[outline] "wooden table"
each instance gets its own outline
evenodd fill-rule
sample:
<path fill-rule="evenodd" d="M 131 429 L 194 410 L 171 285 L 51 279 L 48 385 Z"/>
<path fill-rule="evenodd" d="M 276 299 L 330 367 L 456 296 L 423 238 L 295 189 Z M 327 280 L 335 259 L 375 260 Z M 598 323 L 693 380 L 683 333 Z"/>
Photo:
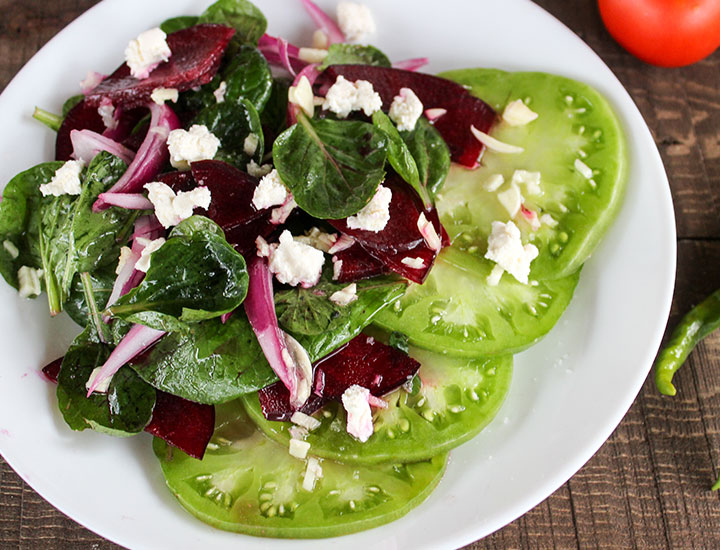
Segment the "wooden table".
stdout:
<path fill-rule="evenodd" d="M 720 494 L 707 490 L 717 476 L 720 459 L 720 331 L 702 343 L 676 378 L 679 394 L 673 398 L 660 396 L 649 379 L 622 423 L 589 463 L 544 502 L 500 531 L 468 547 L 473 549 L 516 548 L 720 548 Z M 538 4 L 555 15 L 581 37 L 602 57 L 629 91 L 649 125 L 666 166 L 674 198 L 678 235 L 678 274 L 670 322 L 672 327 L 683 313 L 720 285 L 720 51 L 690 67 L 678 69 L 657 69 L 634 59 L 613 42 L 602 26 L 593 0 L 537 0 Z M 120 548 L 76 524 L 43 500 L 0 458 L 0 548 L 87 549 Z M 4 87 L 28 59 L 61 28 L 94 4 L 96 0 L 0 0 L 0 87 Z"/>

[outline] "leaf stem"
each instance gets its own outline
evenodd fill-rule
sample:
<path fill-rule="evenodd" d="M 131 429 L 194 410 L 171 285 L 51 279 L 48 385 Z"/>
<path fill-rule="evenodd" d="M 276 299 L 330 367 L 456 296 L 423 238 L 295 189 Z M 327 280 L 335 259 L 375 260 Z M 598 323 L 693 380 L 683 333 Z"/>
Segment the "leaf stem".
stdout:
<path fill-rule="evenodd" d="M 50 112 L 40 108 L 36 106 L 33 113 L 33 118 L 37 120 L 49 128 L 57 132 L 62 124 L 63 118 L 59 115 Z"/>
<path fill-rule="evenodd" d="M 100 317 L 95 299 L 93 294 L 92 281 L 88 272 L 82 272 L 80 276 L 83 287 L 83 291 L 85 299 L 90 315 L 91 320 L 95 326 L 100 342 L 107 343 L 103 333 L 104 325 Z"/>
<path fill-rule="evenodd" d="M 54 273 L 50 266 L 46 256 L 45 241 L 41 230 L 40 232 L 39 237 L 40 254 L 43 266 L 43 274 L 45 282 L 45 286 L 48 297 L 48 301 L 50 313 L 51 316 L 57 316 L 62 310 L 62 301 L 60 295 L 60 290 L 57 284 Z"/>

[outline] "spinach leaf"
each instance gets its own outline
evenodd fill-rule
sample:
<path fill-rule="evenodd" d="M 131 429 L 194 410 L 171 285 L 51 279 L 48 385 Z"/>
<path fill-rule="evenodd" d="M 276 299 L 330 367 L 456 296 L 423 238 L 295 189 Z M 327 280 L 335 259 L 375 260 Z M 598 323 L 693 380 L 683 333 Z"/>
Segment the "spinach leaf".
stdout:
<path fill-rule="evenodd" d="M 287 128 L 287 119 L 288 91 L 292 81 L 277 78 L 273 82 L 270 96 L 265 107 L 261 113 L 261 122 L 266 133 L 265 138 L 265 143 L 273 143 L 278 135 Z"/>
<path fill-rule="evenodd" d="M 178 107 L 179 111 L 195 112 L 218 103 L 215 94 L 221 82 L 225 82 L 225 93 L 222 100 L 226 103 L 236 103 L 243 99 L 247 99 L 259 113 L 263 110 L 270 97 L 273 84 L 273 80 L 270 68 L 266 60 L 257 48 L 246 45 L 240 45 L 234 53 L 230 52 L 226 53 L 224 62 L 220 69 L 210 83 L 204 85 L 198 90 L 189 90 L 180 94 Z"/>
<path fill-rule="evenodd" d="M 198 22 L 199 16 L 178 16 L 165 20 L 160 26 L 161 30 L 168 34 L 196 25 Z"/>
<path fill-rule="evenodd" d="M 395 331 L 389 334 L 389 338 L 388 345 L 397 349 L 405 353 L 405 354 L 409 354 L 409 339 L 407 335 L 399 331 Z"/>
<path fill-rule="evenodd" d="M 421 117 L 418 121 L 414 130 L 401 132 L 401 136 L 407 145 L 410 152 L 415 160 L 421 183 L 427 190 L 432 198 L 436 196 L 444 184 L 450 168 L 450 153 L 447 145 L 440 134 L 425 118 Z"/>
<path fill-rule="evenodd" d="M 358 45 L 342 43 L 330 45 L 327 55 L 319 69 L 323 70 L 331 65 L 338 64 L 352 64 L 371 65 L 385 67 L 391 67 L 391 63 L 388 57 L 381 51 L 373 46 L 367 45 Z"/>
<path fill-rule="evenodd" d="M 100 311 L 104 309 L 113 287 L 116 277 L 114 265 L 108 264 L 90 273 L 90 280 L 94 301 Z M 68 298 L 64 305 L 64 309 L 72 319 L 80 326 L 86 327 L 90 318 L 90 312 L 87 305 L 80 274 L 77 274 L 73 281 Z"/>
<path fill-rule="evenodd" d="M 163 245 L 152 254 L 150 267 L 141 284 L 119 299 L 107 312 L 130 322 L 139 323 L 159 330 L 170 331 L 188 331 L 188 324 L 216 317 L 233 310 L 241 304 L 247 292 L 248 276 L 244 259 L 216 230 L 210 231 L 196 230 L 198 222 L 192 217 L 180 223 Z"/>
<path fill-rule="evenodd" d="M 226 402 L 237 398 L 244 394 L 257 390 L 276 381 L 277 377 L 268 364 L 244 312 L 240 309 L 234 312 L 224 325 L 218 318 L 197 323 L 186 333 L 175 332 L 167 334 L 148 352 L 132 362 L 131 367 L 148 383 L 158 389 L 199 403 L 214 404 Z"/>
<path fill-rule="evenodd" d="M 346 306 L 339 306 L 330 302 L 329 297 L 332 293 L 348 285 L 323 281 L 311 289 L 293 289 L 276 293 L 275 300 L 279 324 L 303 345 L 313 361 L 325 356 L 358 335 L 379 311 L 389 306 L 404 294 L 407 282 L 397 277 L 385 276 L 356 282 L 358 299 Z"/>
<path fill-rule="evenodd" d="M 414 159 L 409 149 L 395 126 L 389 117 L 381 111 L 377 111 L 372 116 L 373 125 L 387 134 L 388 140 L 388 160 L 396 172 L 408 183 L 413 187 L 423 201 L 426 207 L 432 206 L 427 192 L 420 182 L 418 168 Z"/>
<path fill-rule="evenodd" d="M 220 146 L 215 156 L 215 160 L 221 160 L 233 165 L 240 169 L 244 170 L 251 159 L 258 163 L 262 161 L 264 151 L 263 134 L 260 118 L 256 110 L 248 100 L 243 99 L 236 103 L 225 102 L 209 106 L 204 109 L 193 119 L 192 124 L 203 124 L 220 140 Z M 244 148 L 245 140 L 251 133 L 257 137 L 257 147 L 252 155 L 248 155 Z"/>
<path fill-rule="evenodd" d="M 127 436 L 142 431 L 151 419 L 156 393 L 155 389 L 140 379 L 136 373 L 128 367 L 123 367 L 112 377 L 107 394 L 93 393 L 88 399 L 85 385 L 93 370 L 102 365 L 110 354 L 112 347 L 99 343 L 92 327 L 88 327 L 82 334 L 77 337 L 64 357 L 58 379 L 57 395 L 59 408 L 67 424 L 74 430 L 82 430 L 89 428 L 112 435 Z"/>
<path fill-rule="evenodd" d="M 84 101 L 85 97 L 83 94 L 79 94 L 70 97 L 65 101 L 62 107 L 62 117 L 65 118 L 71 109 L 83 101 Z"/>
<path fill-rule="evenodd" d="M 341 219 L 357 213 L 371 200 L 385 175 L 384 166 L 387 155 L 388 139 L 384 132 L 365 122 L 332 120 L 328 119 L 310 120 L 300 113 L 297 123 L 281 134 L 273 144 L 273 159 L 281 179 L 290 189 L 298 205 L 314 217 L 325 219 Z"/>
<path fill-rule="evenodd" d="M 264 34 L 267 27 L 267 20 L 261 11 L 248 0 L 218 0 L 207 8 L 199 17 L 197 23 L 216 23 L 228 25 L 236 29 L 236 37 L 244 43 L 256 45 L 260 37 Z"/>

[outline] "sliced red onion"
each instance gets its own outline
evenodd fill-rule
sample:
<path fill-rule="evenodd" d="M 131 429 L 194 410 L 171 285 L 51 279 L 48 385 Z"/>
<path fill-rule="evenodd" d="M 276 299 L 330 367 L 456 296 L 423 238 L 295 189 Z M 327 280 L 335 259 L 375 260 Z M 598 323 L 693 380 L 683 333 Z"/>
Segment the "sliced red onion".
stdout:
<path fill-rule="evenodd" d="M 379 408 L 384 409 L 388 408 L 388 402 L 383 399 L 375 396 L 369 393 L 368 398 L 368 402 L 371 407 Z"/>
<path fill-rule="evenodd" d="M 233 311 L 228 312 L 220 316 L 220 320 L 222 324 L 225 324 L 233 314 L 234 313 L 234 309 Z"/>
<path fill-rule="evenodd" d="M 274 371 L 290 392 L 290 404 L 296 409 L 301 407 L 310 395 L 312 375 L 310 362 L 304 349 L 291 337 L 283 332 L 279 327 L 275 311 L 271 273 L 264 258 L 255 257 L 249 263 L 249 287 L 247 296 L 244 302 L 244 307 L 250 323 L 266 358 Z"/>
<path fill-rule="evenodd" d="M 329 44 L 346 42 L 346 37 L 334 20 L 313 2 L 310 0 L 301 0 L 305 8 L 317 26 L 327 34 Z"/>
<path fill-rule="evenodd" d="M 441 108 L 429 108 L 424 111 L 426 118 L 431 122 L 433 122 L 439 118 L 447 113 L 447 109 Z"/>
<path fill-rule="evenodd" d="M 347 249 L 354 245 L 355 239 L 350 236 L 345 234 L 341 234 L 340 236 L 330 248 L 328 251 L 329 254 L 335 254 L 342 251 Z"/>
<path fill-rule="evenodd" d="M 278 38 L 278 53 L 280 57 L 281 62 L 284 68 L 294 77 L 296 76 L 296 73 L 292 66 L 290 61 L 288 49 L 289 45 L 287 41 L 282 38 Z"/>
<path fill-rule="evenodd" d="M 151 117 L 150 126 L 145 139 L 141 145 L 134 159 L 124 174 L 108 192 L 113 193 L 128 193 L 141 191 L 143 185 L 155 179 L 159 172 L 168 161 L 169 155 L 167 144 L 167 139 L 170 131 L 181 127 L 180 121 L 170 107 L 165 104 L 159 105 L 154 103 L 150 105 Z M 95 212 L 106 209 L 110 206 L 99 198 L 92 207 Z"/>
<path fill-rule="evenodd" d="M 107 76 L 95 71 L 89 71 L 84 79 L 80 83 L 81 90 L 84 95 L 88 94 L 98 86 Z"/>
<path fill-rule="evenodd" d="M 86 129 L 84 130 L 72 130 L 70 133 L 70 138 L 73 148 L 73 159 L 82 160 L 87 166 L 93 160 L 96 155 L 102 151 L 106 151 L 123 160 L 126 164 L 130 165 L 135 157 L 135 152 L 115 141 L 91 130 Z"/>
<path fill-rule="evenodd" d="M 311 89 L 317 77 L 322 73 L 320 72 L 317 64 L 309 64 L 298 73 L 293 82 L 292 86 L 298 86 L 302 77 L 306 77 L 308 79 Z M 301 108 L 300 106 L 290 102 L 288 102 L 288 125 L 291 126 L 297 122 L 297 114 Z"/>
<path fill-rule="evenodd" d="M 123 366 L 136 356 L 148 348 L 163 336 L 166 332 L 157 330 L 141 325 L 135 324 L 114 350 L 103 365 L 90 386 L 87 395 L 89 397 L 98 385 L 112 376 Z"/>
<path fill-rule="evenodd" d="M 286 222 L 287 219 L 297 205 L 292 195 L 288 193 L 288 197 L 284 203 L 280 207 L 274 208 L 271 212 L 271 217 L 270 222 L 274 225 L 280 225 Z"/>
<path fill-rule="evenodd" d="M 392 65 L 393 68 L 398 69 L 411 71 L 415 71 L 429 63 L 428 57 L 422 57 L 420 58 L 415 58 L 393 62 Z"/>
<path fill-rule="evenodd" d="M 101 193 L 97 198 L 110 206 L 115 206 L 131 210 L 152 210 L 154 207 L 152 203 L 141 193 Z"/>
<path fill-rule="evenodd" d="M 134 232 L 131 238 L 135 240 L 139 237 L 144 237 L 153 240 L 162 236 L 165 230 L 155 215 L 151 214 L 152 215 L 141 216 L 135 221 Z"/>
<path fill-rule="evenodd" d="M 266 34 L 264 34 L 260 39 L 258 43 L 258 48 L 269 64 L 283 67 L 290 71 L 293 75 L 304 68 L 308 63 L 300 59 L 298 47 L 289 43 L 283 39 Z M 281 55 L 281 41 L 285 43 L 283 47 L 285 53 Z M 285 56 L 288 59 L 284 60 Z"/>

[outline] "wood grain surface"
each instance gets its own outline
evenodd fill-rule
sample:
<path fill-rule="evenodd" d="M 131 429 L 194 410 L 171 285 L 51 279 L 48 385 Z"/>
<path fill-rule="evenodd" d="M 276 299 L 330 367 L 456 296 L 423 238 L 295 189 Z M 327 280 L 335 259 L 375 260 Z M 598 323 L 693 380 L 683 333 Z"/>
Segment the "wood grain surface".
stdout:
<path fill-rule="evenodd" d="M 675 548 L 720 549 L 720 494 L 708 491 L 717 476 L 720 462 L 720 331 L 702 343 L 676 378 L 679 394 L 673 398 L 661 396 L 649 379 L 619 427 L 594 457 L 577 474 L 540 505 L 501 530 L 469 546 L 473 549 L 598 548 L 670 549 Z M 674 199 L 678 234 L 678 274 L 670 322 L 672 327 L 683 313 L 720 285 L 720 51 L 693 66 L 679 69 L 662 69 L 648 66 L 630 56 L 614 43 L 602 26 L 593 0 L 537 0 L 538 4 L 556 16 L 582 38 L 602 57 L 629 91 L 649 125 L 666 166 Z M 120 547 L 90 532 L 51 507 L 27 485 L 0 459 L 0 549 L 111 549 Z M 0 0 L 0 89 L 4 87 L 28 59 L 59 30 L 93 4 L 95 0 Z"/>

